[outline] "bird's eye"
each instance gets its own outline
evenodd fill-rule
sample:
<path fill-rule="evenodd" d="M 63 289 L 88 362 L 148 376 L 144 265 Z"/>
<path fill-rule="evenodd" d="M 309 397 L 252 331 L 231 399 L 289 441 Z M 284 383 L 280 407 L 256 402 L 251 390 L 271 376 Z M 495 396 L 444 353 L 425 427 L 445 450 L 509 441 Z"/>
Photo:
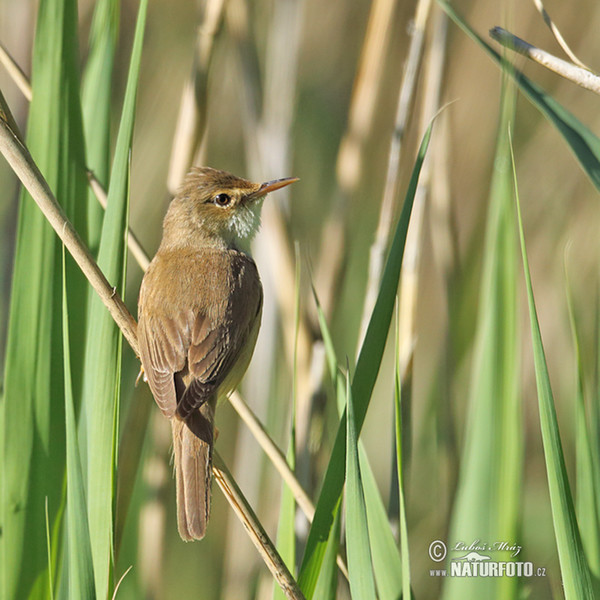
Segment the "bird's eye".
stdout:
<path fill-rule="evenodd" d="M 231 202 L 231 198 L 228 194 L 224 193 L 220 193 L 214 197 L 214 203 L 219 206 L 224 207 L 228 206 Z"/>

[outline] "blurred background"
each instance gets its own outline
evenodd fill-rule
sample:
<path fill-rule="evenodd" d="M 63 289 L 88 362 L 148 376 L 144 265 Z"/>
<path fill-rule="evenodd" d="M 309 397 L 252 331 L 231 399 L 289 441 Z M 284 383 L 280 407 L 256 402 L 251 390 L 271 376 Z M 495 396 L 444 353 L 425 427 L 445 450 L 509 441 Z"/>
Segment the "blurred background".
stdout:
<path fill-rule="evenodd" d="M 323 301 L 339 357 L 356 357 L 369 265 L 369 255 L 378 225 L 398 100 L 415 20 L 415 2 L 283 0 L 229 0 L 216 35 L 206 87 L 206 136 L 199 155 L 201 162 L 257 181 L 295 175 L 302 180 L 286 193 L 269 198 L 255 251 L 267 298 L 259 344 L 241 392 L 285 452 L 288 443 L 291 399 L 294 280 L 283 277 L 297 262 L 307 355 L 298 370 L 298 471 L 300 480 L 315 500 L 336 429 L 337 415 L 319 349 L 311 282 Z M 417 598 L 438 597 L 441 581 L 430 576 L 429 543 L 447 537 L 464 437 L 489 190 L 499 124 L 501 71 L 432 4 L 426 24 L 423 56 L 402 137 L 399 183 L 387 224 L 396 223 L 422 131 L 438 107 L 451 102 L 436 122 L 429 162 L 429 184 L 419 248 L 414 354 L 412 358 L 412 419 L 406 491 L 413 588 Z M 517 173 L 537 305 L 569 470 L 573 467 L 575 362 L 566 304 L 565 267 L 573 290 L 587 368 L 593 369 L 598 283 L 599 195 L 555 130 L 525 98 L 518 96 L 514 133 Z M 270 598 L 273 581 L 215 485 L 211 523 L 205 541 L 185 545 L 177 535 L 168 423 L 158 414 L 146 384 L 133 387 L 139 366 L 128 348 L 124 357 L 121 461 L 135 447 L 143 457 L 136 481 L 121 482 L 133 495 L 126 515 L 116 513 L 125 531 L 117 558 L 116 577 L 133 565 L 118 594 L 123 598 Z M 169 169 L 183 90 L 192 75 L 199 28 L 206 16 L 206 3 L 180 0 L 150 0 L 144 48 L 132 162 L 130 225 L 151 257 L 160 242 L 161 221 L 171 196 Z M 525 299 L 519 265 L 519 321 L 524 332 L 521 361 L 525 448 L 521 544 L 530 560 L 547 568 L 548 578 L 526 584 L 532 598 L 548 598 L 561 590 L 541 443 Z M 272 538 L 276 533 L 281 481 L 228 403 L 219 408 L 217 446 Z M 385 360 L 362 434 L 384 501 L 392 497 L 393 411 L 393 351 Z M 532 2 L 456 1 L 452 4 L 485 39 L 490 28 L 500 24 L 530 42 L 561 56 L 561 51 Z M 548 0 L 546 8 L 579 58 L 593 67 L 600 52 L 600 5 L 592 0 L 569 3 Z M 0 160 L 0 354 L 3 360 L 18 198 L 16 178 Z M 26 0 L 0 0 L 0 40 L 29 75 L 37 2 Z M 595 132 L 600 125 L 597 97 L 518 57 L 522 70 Z M 138 2 L 123 0 L 113 92 L 115 115 L 120 111 Z M 26 127 L 27 102 L 2 68 L 0 86 L 23 131 Z M 130 255 L 126 301 L 134 314 L 142 272 Z M 85 57 L 94 2 L 79 1 L 82 65 Z M 287 248 L 288 267 L 278 248 L 282 238 Z M 298 517 L 298 535 L 306 535 L 307 523 Z"/>

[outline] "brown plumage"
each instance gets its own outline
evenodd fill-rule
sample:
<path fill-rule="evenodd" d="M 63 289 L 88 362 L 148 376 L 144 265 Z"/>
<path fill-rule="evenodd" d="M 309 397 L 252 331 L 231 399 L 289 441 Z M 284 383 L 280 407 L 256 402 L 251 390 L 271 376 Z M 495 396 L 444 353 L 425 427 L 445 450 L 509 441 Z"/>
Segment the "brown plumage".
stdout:
<path fill-rule="evenodd" d="M 185 541 L 204 537 L 210 512 L 210 490 L 215 407 L 218 401 L 232 392 L 245 372 L 253 352 L 260 324 L 262 305 L 262 288 L 256 266 L 249 253 L 249 243 L 259 226 L 262 200 L 267 193 L 297 180 L 292 179 L 256 184 L 215 169 L 193 169 L 186 179 L 180 191 L 171 203 L 164 221 L 162 242 L 143 279 L 140 291 L 138 333 L 142 366 L 156 402 L 165 416 L 171 420 L 175 463 L 179 533 Z"/>

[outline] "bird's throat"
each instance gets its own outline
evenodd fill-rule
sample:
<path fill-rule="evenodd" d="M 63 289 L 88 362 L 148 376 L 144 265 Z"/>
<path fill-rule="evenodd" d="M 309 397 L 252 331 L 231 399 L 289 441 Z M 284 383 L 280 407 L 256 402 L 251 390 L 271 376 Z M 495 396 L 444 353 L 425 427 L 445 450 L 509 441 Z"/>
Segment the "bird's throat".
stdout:
<path fill-rule="evenodd" d="M 263 198 L 261 198 L 249 203 L 240 204 L 229 218 L 228 225 L 226 234 L 228 238 L 227 241 L 231 246 L 244 251 L 249 251 L 251 242 L 260 228 Z"/>

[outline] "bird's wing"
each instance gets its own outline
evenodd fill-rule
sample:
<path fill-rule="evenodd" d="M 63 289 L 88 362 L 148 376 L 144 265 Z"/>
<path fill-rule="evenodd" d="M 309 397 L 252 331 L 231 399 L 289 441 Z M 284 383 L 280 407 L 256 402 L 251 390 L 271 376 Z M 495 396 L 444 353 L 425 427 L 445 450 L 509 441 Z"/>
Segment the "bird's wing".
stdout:
<path fill-rule="evenodd" d="M 259 315 L 262 307 L 262 289 L 256 266 L 250 257 L 237 252 L 229 263 L 229 297 L 227 302 L 218 302 L 216 297 L 211 297 L 211 286 L 198 285 L 197 289 L 204 289 L 202 301 L 187 309 L 180 309 L 175 312 L 154 296 L 150 298 L 142 284 L 138 330 L 140 354 L 146 377 L 158 406 L 166 417 L 171 418 L 177 413 L 184 418 L 207 401 L 222 385 L 244 351 L 251 352 L 255 339 L 250 340 L 250 336 L 256 335 Z M 238 382 L 227 381 L 228 393 Z M 151 301 L 152 306 L 146 306 Z"/>
<path fill-rule="evenodd" d="M 189 314 L 181 314 L 176 318 L 170 318 L 163 315 L 141 315 L 138 326 L 138 335 L 140 355 L 145 374 L 156 402 L 165 416 L 169 418 L 173 417 L 177 408 L 177 391 L 175 387 L 174 374 L 180 372 L 185 368 L 190 334 L 190 323 L 194 315 Z"/>
<path fill-rule="evenodd" d="M 254 262 L 243 254 L 232 261 L 232 272 L 229 301 L 221 317 L 215 322 L 201 313 L 197 315 L 191 331 L 191 343 L 188 350 L 188 366 L 190 380 L 186 389 L 177 406 L 178 414 L 184 418 L 210 398 L 225 381 L 244 352 L 248 361 L 253 348 L 262 306 L 262 288 Z M 239 382 L 231 380 L 225 393 L 229 392 Z M 244 366 L 239 375 L 243 375 Z"/>

